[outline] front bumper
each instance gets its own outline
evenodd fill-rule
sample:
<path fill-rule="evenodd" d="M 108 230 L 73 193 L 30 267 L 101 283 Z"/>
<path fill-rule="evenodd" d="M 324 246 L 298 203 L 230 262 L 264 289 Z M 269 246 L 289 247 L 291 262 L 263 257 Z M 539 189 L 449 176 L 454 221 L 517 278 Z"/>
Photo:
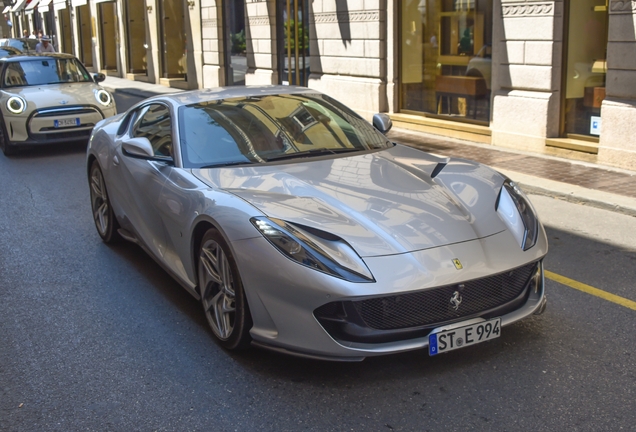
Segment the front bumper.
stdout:
<path fill-rule="evenodd" d="M 116 110 L 115 105 L 101 108 L 90 105 L 55 107 L 48 107 L 35 110 L 28 114 L 24 113 L 18 115 L 3 113 L 7 137 L 12 144 L 22 144 L 35 145 L 88 140 L 95 125 L 104 118 L 114 115 Z M 68 126 L 64 125 L 66 121 L 74 124 Z"/>
<path fill-rule="evenodd" d="M 365 258 L 366 263 L 376 279 L 376 283 L 350 283 L 296 264 L 279 253 L 262 237 L 232 243 L 254 323 L 251 333 L 255 345 L 301 356 L 331 360 L 361 360 L 366 357 L 424 348 L 428 347 L 428 335 L 434 328 L 451 323 L 476 318 L 501 317 L 503 327 L 524 318 L 541 309 L 544 301 L 544 286 L 542 260 L 547 251 L 547 243 L 543 230 L 535 247 L 523 253 L 507 231 L 483 239 L 395 256 Z M 531 275 L 522 281 L 520 291 L 503 303 L 448 319 L 396 329 L 353 332 L 354 336 L 328 326 L 325 314 L 316 313 L 333 304 L 349 304 L 377 299 L 394 298 L 409 296 L 442 287 L 453 286 L 498 275 L 522 267 L 529 267 Z M 453 259 L 460 259 L 464 268 L 458 271 L 453 264 Z"/>

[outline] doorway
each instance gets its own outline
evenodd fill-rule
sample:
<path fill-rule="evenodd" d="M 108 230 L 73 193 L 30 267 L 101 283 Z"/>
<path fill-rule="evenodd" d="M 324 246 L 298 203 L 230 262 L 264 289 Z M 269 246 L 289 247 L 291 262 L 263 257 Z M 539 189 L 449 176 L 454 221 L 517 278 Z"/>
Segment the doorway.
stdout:
<path fill-rule="evenodd" d="M 292 85 L 307 86 L 309 75 L 309 9 L 307 0 L 285 0 L 277 2 L 277 22 L 282 24 L 277 27 L 279 84 Z"/>
<path fill-rule="evenodd" d="M 117 63 L 117 25 L 116 2 L 103 2 L 98 4 L 98 11 L 99 21 L 101 24 L 100 28 L 101 70 L 108 72 L 114 72 L 118 70 Z"/>
<path fill-rule="evenodd" d="M 79 36 L 79 58 L 86 67 L 92 68 L 94 64 L 93 58 L 92 39 L 90 8 L 87 4 L 76 8 L 77 23 Z"/>
<path fill-rule="evenodd" d="M 58 47 L 60 52 L 66 52 L 64 53 L 74 54 L 73 49 L 72 37 L 71 20 L 70 11 L 67 7 L 58 11 L 58 14 L 60 22 L 61 37 L 60 38 L 61 47 Z"/>
<path fill-rule="evenodd" d="M 226 85 L 245 85 L 245 77 L 247 70 L 245 15 L 245 2 L 241 1 L 226 0 L 225 5 L 224 22 L 226 46 L 225 52 L 226 76 Z"/>
<path fill-rule="evenodd" d="M 605 97 L 606 63 L 608 36 L 608 10 L 607 0 L 577 0 L 568 2 L 566 33 L 566 55 L 564 65 L 564 86 L 565 90 L 562 104 L 561 135 L 570 138 L 576 138 L 586 140 L 597 140 L 601 132 L 601 104 Z"/>
<path fill-rule="evenodd" d="M 158 3 L 159 7 L 160 33 L 163 37 L 161 41 L 161 74 L 163 78 L 181 78 L 187 80 L 187 61 L 186 38 L 184 27 L 185 16 L 184 4 L 184 0 L 160 0 Z"/>
<path fill-rule="evenodd" d="M 146 11 L 145 4 L 137 0 L 127 0 L 125 4 L 126 12 L 126 16 L 128 67 L 128 73 L 147 75 L 147 54 L 146 31 Z"/>

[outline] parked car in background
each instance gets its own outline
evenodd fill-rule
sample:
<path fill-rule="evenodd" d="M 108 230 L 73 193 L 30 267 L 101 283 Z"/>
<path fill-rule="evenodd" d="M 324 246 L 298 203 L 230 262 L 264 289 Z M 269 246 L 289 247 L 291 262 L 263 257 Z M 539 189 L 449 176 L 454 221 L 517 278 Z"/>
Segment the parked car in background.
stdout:
<path fill-rule="evenodd" d="M 484 79 L 488 90 L 491 90 L 492 68 L 492 46 L 486 43 L 479 51 L 476 55 L 469 60 L 467 67 L 466 76 L 480 77 Z"/>
<path fill-rule="evenodd" d="M 23 52 L 16 48 L 9 46 L 0 46 L 0 58 L 9 57 L 7 56 L 23 54 L 21 53 Z"/>
<path fill-rule="evenodd" d="M 87 140 L 93 128 L 99 121 L 116 113 L 115 102 L 111 94 L 98 84 L 106 78 L 104 74 L 91 75 L 77 58 L 68 54 L 29 54 L 0 58 L 0 147 L 6 156 L 16 152 L 20 146 Z"/>
<path fill-rule="evenodd" d="M 514 182 L 486 166 L 466 160 L 441 157 L 391 142 L 384 135 L 392 125 L 387 115 L 376 114 L 373 126 L 350 109 L 319 91 L 291 86 L 217 88 L 150 98 L 96 126 L 89 141 L 86 170 L 90 191 L 92 213 L 98 233 L 106 243 L 124 239 L 140 245 L 201 303 L 212 332 L 224 348 L 235 349 L 252 345 L 306 357 L 346 361 L 428 347 L 431 356 L 497 338 L 507 325 L 545 310 L 543 263 L 548 248 L 546 235 L 530 202 Z"/>
<path fill-rule="evenodd" d="M 0 46 L 7 46 L 15 48 L 19 50 L 24 53 L 35 53 L 36 46 L 39 42 L 39 39 L 29 38 L 5 38 L 0 40 Z"/>

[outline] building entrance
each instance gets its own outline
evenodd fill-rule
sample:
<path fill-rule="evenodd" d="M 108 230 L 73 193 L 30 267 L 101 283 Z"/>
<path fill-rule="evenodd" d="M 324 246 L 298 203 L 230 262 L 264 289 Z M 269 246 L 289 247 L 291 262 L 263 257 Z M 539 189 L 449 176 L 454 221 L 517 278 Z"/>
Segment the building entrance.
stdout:
<path fill-rule="evenodd" d="M 86 67 L 92 68 L 94 65 L 93 56 L 92 39 L 91 20 L 90 7 L 86 5 L 76 7 L 77 26 L 79 39 L 79 58 Z"/>
<path fill-rule="evenodd" d="M 294 85 L 307 86 L 310 71 L 309 54 L 309 9 L 307 0 L 285 0 L 277 2 L 277 22 L 282 24 L 277 26 L 278 54 L 279 83 L 287 85 Z"/>
<path fill-rule="evenodd" d="M 245 2 L 241 1 L 225 0 L 225 26 L 226 54 L 225 58 L 226 68 L 226 85 L 245 85 L 245 77 L 247 70 L 246 43 L 245 20 Z"/>
<path fill-rule="evenodd" d="M 98 14 L 100 26 L 101 69 L 106 72 L 117 72 L 118 68 L 117 59 L 117 45 L 118 41 L 116 3 L 114 2 L 102 2 L 98 4 Z"/>
<path fill-rule="evenodd" d="M 160 35 L 162 35 L 161 46 L 161 74 L 163 78 L 178 78 L 187 79 L 187 61 L 186 38 L 184 29 L 185 13 L 183 0 L 159 0 L 158 5 L 159 5 Z"/>
<path fill-rule="evenodd" d="M 128 66 L 128 72 L 134 74 L 147 74 L 147 53 L 146 30 L 146 8 L 144 3 L 137 0 L 129 0 L 125 1 L 126 15 L 127 42 Z"/>
<path fill-rule="evenodd" d="M 71 22 L 70 11 L 67 7 L 58 11 L 58 14 L 60 22 L 60 26 L 61 36 L 59 41 L 60 45 L 57 47 L 58 51 L 67 53 L 74 54 L 73 50 L 72 35 Z"/>
<path fill-rule="evenodd" d="M 569 2 L 567 17 L 567 52 L 565 69 L 565 95 L 562 106 L 562 135 L 573 138 L 599 137 L 601 130 L 601 104 L 605 97 L 606 59 L 608 36 L 608 16 L 606 0 L 578 0 Z"/>

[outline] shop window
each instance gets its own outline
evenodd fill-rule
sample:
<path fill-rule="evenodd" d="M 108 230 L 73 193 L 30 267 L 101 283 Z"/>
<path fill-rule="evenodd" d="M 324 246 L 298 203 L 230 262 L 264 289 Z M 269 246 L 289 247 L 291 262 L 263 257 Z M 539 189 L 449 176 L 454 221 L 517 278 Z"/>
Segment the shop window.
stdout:
<path fill-rule="evenodd" d="M 413 111 L 456 119 L 467 119 L 488 123 L 490 116 L 491 61 L 492 27 L 492 0 L 401 0 L 401 44 L 400 57 L 401 111 Z"/>

